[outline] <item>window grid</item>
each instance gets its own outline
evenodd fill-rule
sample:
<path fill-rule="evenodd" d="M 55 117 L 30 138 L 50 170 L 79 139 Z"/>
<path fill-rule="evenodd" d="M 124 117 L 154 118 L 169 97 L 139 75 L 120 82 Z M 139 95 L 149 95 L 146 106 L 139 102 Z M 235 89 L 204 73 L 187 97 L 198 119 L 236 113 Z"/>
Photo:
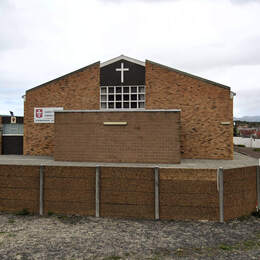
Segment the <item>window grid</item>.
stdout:
<path fill-rule="evenodd" d="M 132 86 L 101 86 L 100 93 L 100 109 L 145 109 L 145 87 L 144 85 Z"/>

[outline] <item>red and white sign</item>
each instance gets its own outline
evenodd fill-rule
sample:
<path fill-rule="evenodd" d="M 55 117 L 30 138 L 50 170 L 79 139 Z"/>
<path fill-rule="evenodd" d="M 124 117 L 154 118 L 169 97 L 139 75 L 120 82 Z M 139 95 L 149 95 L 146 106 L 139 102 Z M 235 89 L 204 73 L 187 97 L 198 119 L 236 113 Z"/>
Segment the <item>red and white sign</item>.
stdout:
<path fill-rule="evenodd" d="M 55 111 L 62 111 L 63 109 L 63 107 L 43 107 L 41 108 L 34 108 L 34 123 L 54 123 L 54 119 Z"/>
<path fill-rule="evenodd" d="M 41 108 L 37 108 L 36 111 L 36 118 L 42 118 L 43 116 L 43 109 Z"/>

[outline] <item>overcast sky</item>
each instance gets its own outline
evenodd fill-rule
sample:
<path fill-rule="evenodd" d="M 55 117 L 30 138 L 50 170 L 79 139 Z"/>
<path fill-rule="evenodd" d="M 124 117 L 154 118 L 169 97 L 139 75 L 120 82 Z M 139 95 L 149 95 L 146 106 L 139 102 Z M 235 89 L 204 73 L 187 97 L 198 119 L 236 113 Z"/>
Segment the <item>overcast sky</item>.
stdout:
<path fill-rule="evenodd" d="M 237 95 L 234 100 L 234 116 L 255 115 L 260 115 L 260 0 L 254 0 L 111 0 L 0 0 L 0 114 L 9 114 L 10 109 L 17 115 L 23 115 L 23 101 L 21 97 L 26 90 L 97 61 L 102 62 L 123 54 L 143 61 L 147 59 L 209 79 L 229 86 Z"/>

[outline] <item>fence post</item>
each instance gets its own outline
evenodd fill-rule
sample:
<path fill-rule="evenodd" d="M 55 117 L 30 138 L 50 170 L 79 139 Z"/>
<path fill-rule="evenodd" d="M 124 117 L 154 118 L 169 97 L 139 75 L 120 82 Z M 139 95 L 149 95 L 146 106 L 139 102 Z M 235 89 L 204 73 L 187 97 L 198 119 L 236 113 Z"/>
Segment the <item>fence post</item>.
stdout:
<path fill-rule="evenodd" d="M 223 176 L 223 169 L 224 168 L 220 167 L 217 172 L 218 191 L 219 193 L 219 208 L 220 218 L 220 222 L 224 222 L 224 193 Z"/>
<path fill-rule="evenodd" d="M 259 159 L 256 171 L 257 188 L 257 212 L 260 208 L 260 159 Z"/>
<path fill-rule="evenodd" d="M 43 195 L 44 189 L 43 191 L 44 187 L 44 167 L 42 164 L 40 167 L 40 189 L 39 196 L 40 194 L 39 201 L 39 215 L 42 216 L 43 214 L 43 202 L 44 196 L 43 198 L 44 194 Z"/>
<path fill-rule="evenodd" d="M 160 217 L 159 212 L 159 168 L 157 167 L 154 168 L 155 185 L 155 220 L 159 220 Z"/>
<path fill-rule="evenodd" d="M 96 187 L 95 185 L 96 189 L 95 187 L 96 191 L 96 217 L 100 217 L 100 166 L 96 166 Z"/>

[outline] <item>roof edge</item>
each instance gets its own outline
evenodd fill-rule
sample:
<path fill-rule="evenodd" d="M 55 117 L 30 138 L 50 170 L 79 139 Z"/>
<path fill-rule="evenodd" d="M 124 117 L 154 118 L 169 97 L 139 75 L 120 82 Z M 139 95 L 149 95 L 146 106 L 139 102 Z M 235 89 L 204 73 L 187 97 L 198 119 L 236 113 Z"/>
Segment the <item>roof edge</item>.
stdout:
<path fill-rule="evenodd" d="M 121 55 L 117 57 L 101 63 L 100 65 L 100 69 L 101 68 L 113 63 L 122 59 L 126 60 L 130 62 L 135 63 L 137 64 L 145 67 L 145 62 L 123 55 Z"/>
<path fill-rule="evenodd" d="M 216 86 L 224 88 L 229 90 L 231 89 L 230 87 L 213 81 L 197 76 L 180 70 L 163 65 L 149 60 L 147 60 L 145 61 L 155 65 L 159 66 L 166 69 L 171 70 L 178 73 L 194 78 Z"/>
<path fill-rule="evenodd" d="M 105 113 L 112 112 L 120 113 L 121 112 L 181 112 L 181 109 L 105 109 L 107 110 L 103 109 L 105 110 L 58 110 L 53 112 L 58 113 L 98 113 L 96 112 L 100 113 L 105 112 Z"/>
<path fill-rule="evenodd" d="M 76 73 L 77 72 L 81 72 L 79 71 L 84 70 L 90 67 L 101 63 L 100 62 L 99 60 L 98 62 L 96 62 L 81 68 L 66 74 L 54 79 L 41 84 L 37 86 L 30 89 L 26 90 L 26 93 L 33 90 L 43 87 L 47 84 L 52 83 L 50 82 L 54 82 L 63 78 L 72 74 Z"/>

